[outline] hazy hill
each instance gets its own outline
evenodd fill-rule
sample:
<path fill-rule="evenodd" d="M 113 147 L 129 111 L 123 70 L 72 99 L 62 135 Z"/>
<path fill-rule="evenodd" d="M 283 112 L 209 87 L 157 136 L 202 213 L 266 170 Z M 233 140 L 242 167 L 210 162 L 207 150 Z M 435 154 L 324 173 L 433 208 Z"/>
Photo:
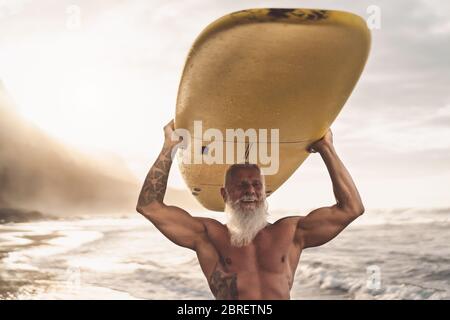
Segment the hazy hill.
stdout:
<path fill-rule="evenodd" d="M 15 111 L 14 103 L 0 81 L 0 208 L 9 208 L 31 210 L 35 210 L 56 215 L 61 215 L 73 213 L 81 213 L 92 214 L 106 212 L 117 212 L 130 213 L 134 212 L 141 181 L 136 181 L 135 177 L 127 170 L 125 165 L 114 161 L 107 163 L 95 159 L 64 145 L 60 142 L 44 133 L 40 129 L 21 118 Z M 175 203 L 190 209 L 201 209 L 188 192 L 175 190 L 168 190 L 168 202 Z"/>

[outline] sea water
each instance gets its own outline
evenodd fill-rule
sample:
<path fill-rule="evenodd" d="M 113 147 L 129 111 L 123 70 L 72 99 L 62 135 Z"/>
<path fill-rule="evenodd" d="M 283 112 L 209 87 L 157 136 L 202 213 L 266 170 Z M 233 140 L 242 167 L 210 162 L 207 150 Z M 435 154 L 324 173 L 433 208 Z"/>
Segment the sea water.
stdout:
<path fill-rule="evenodd" d="M 213 299 L 194 252 L 177 246 L 165 238 L 153 225 L 136 213 L 121 217 L 89 217 L 0 225 L 0 299 Z M 303 250 L 291 294 L 291 299 L 450 299 L 450 210 L 397 209 L 393 210 L 369 210 L 333 240 L 323 246 Z M 295 212 L 276 212 L 271 214 L 270 222 Z M 219 214 L 217 218 L 224 223 L 224 216 Z"/>

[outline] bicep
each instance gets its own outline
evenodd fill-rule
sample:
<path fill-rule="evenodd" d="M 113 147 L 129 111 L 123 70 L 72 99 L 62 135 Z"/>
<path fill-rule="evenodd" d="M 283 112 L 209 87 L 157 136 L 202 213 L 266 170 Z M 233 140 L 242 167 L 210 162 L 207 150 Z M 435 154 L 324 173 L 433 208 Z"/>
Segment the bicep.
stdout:
<path fill-rule="evenodd" d="M 201 218 L 194 217 L 184 210 L 175 206 L 168 206 L 161 204 L 160 206 L 151 208 L 144 208 L 139 211 L 151 222 L 152 222 L 159 231 L 170 240 L 176 244 L 194 250 L 197 242 L 207 230 Z"/>
<path fill-rule="evenodd" d="M 336 205 L 329 207 L 323 207 L 312 211 L 305 217 L 299 219 L 296 232 L 296 239 L 302 242 L 304 248 L 320 246 L 326 243 L 334 238 L 352 222 L 357 216 L 349 211 L 343 209 Z"/>

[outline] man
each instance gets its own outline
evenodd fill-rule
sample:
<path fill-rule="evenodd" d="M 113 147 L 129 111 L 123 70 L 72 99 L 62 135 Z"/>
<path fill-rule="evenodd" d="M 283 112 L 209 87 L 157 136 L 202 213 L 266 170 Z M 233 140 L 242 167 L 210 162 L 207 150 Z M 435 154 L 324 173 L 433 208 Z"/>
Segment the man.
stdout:
<path fill-rule="evenodd" d="M 226 225 L 209 218 L 194 217 L 179 207 L 165 205 L 163 201 L 166 189 L 169 172 L 172 162 L 171 155 L 179 141 L 172 141 L 173 120 L 164 127 L 165 139 L 163 149 L 147 176 L 138 200 L 137 210 L 151 222 L 169 239 L 176 244 L 196 251 L 199 262 L 211 290 L 216 299 L 289 299 L 296 269 L 303 249 L 322 245 L 337 236 L 343 229 L 364 212 L 364 208 L 358 192 L 348 172 L 334 150 L 331 130 L 325 136 L 308 147 L 308 151 L 320 153 L 330 174 L 337 203 L 333 206 L 319 208 L 311 212 L 306 216 L 295 216 L 283 218 L 272 224 L 266 221 L 267 209 L 265 195 L 264 181 L 258 166 L 250 164 L 232 165 L 226 174 L 224 186 L 221 190 L 229 219 Z"/>

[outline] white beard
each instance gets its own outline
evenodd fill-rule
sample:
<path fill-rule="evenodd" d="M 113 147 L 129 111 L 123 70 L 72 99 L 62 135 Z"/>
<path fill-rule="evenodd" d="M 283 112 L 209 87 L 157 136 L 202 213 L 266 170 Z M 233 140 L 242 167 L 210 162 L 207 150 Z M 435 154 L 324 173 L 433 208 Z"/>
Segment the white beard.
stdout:
<path fill-rule="evenodd" d="M 228 218 L 227 223 L 227 227 L 230 233 L 231 238 L 230 239 L 232 246 L 241 247 L 249 244 L 253 240 L 260 230 L 261 230 L 268 224 L 267 219 L 268 214 L 266 197 L 264 197 L 261 203 L 253 210 L 242 210 L 239 206 L 239 200 L 233 203 L 228 201 L 225 204 L 225 211 Z"/>

